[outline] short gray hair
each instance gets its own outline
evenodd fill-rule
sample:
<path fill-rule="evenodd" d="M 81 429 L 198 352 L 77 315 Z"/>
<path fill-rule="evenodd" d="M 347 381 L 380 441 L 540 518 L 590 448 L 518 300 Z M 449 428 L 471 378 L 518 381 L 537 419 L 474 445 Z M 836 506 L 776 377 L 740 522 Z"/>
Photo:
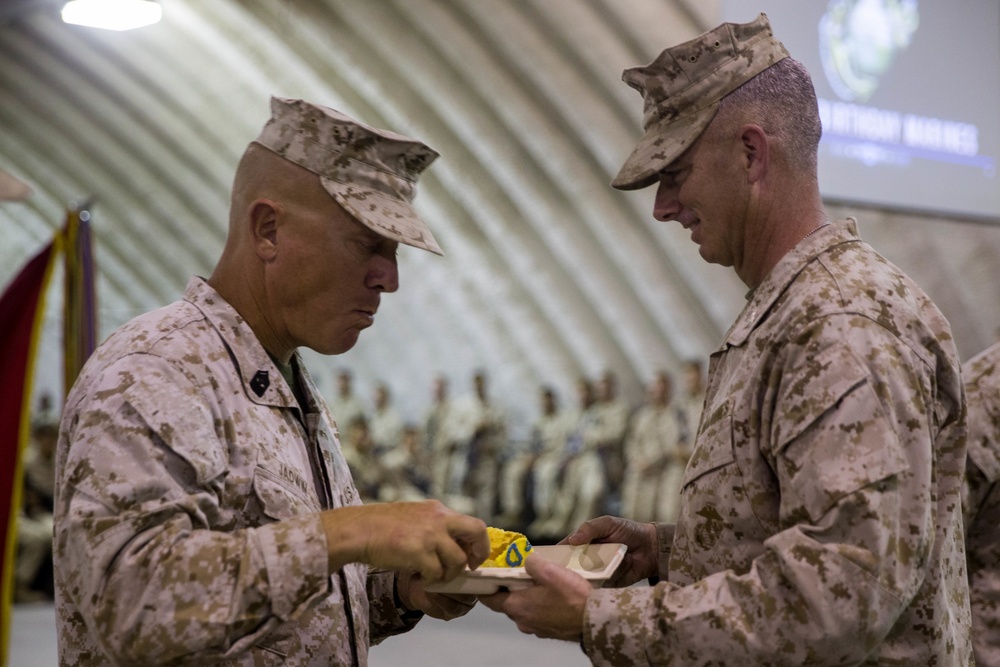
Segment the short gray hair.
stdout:
<path fill-rule="evenodd" d="M 815 90 L 809 73 L 801 63 L 791 58 L 785 58 L 765 70 L 722 98 L 717 116 L 727 123 L 755 122 L 784 146 L 789 160 L 793 166 L 815 172 L 817 165 L 817 152 L 822 130 Z"/>

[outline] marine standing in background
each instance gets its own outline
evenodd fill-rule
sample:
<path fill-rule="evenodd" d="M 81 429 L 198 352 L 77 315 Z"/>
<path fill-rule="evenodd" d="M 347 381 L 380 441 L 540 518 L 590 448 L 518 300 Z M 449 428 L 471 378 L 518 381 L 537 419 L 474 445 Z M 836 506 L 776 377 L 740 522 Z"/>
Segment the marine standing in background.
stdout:
<path fill-rule="evenodd" d="M 629 427 L 625 442 L 625 469 L 623 485 L 621 516 L 643 522 L 668 519 L 659 515 L 660 498 L 671 457 L 677 449 L 678 431 L 676 417 L 673 411 L 671 378 L 665 371 L 661 371 L 649 382 L 646 402 L 635 411 L 629 421 Z M 674 493 L 680 490 L 675 487 Z"/>
<path fill-rule="evenodd" d="M 564 448 L 556 478 L 557 486 L 551 508 L 551 516 L 540 524 L 533 526 L 532 532 L 546 540 L 563 537 L 570 528 L 588 519 L 597 516 L 606 491 L 606 476 L 596 448 L 587 445 L 588 434 L 592 429 L 595 421 L 594 416 L 595 395 L 593 384 L 588 378 L 580 376 L 576 382 L 577 406 L 568 413 L 567 418 L 571 426 Z"/>
<path fill-rule="evenodd" d="M 378 382 L 374 391 L 373 409 L 370 414 L 369 423 L 370 434 L 375 446 L 376 453 L 381 454 L 391 451 L 397 448 L 401 442 L 404 422 L 399 412 L 393 404 L 391 390 L 385 382 Z"/>
<path fill-rule="evenodd" d="M 451 434 L 451 423 L 452 403 L 449 397 L 448 380 L 444 375 L 436 375 L 433 379 L 431 392 L 432 400 L 424 415 L 422 429 L 423 444 L 431 469 L 431 496 L 442 499 L 447 494 L 452 463 L 454 440 Z"/>
<path fill-rule="evenodd" d="M 604 370 L 596 383 L 596 399 L 592 408 L 592 420 L 585 434 L 584 446 L 597 452 L 604 472 L 604 495 L 600 509 L 606 511 L 608 507 L 617 508 L 621 503 L 621 486 L 625 467 L 624 450 L 624 442 L 630 414 L 629 408 L 618 396 L 617 377 L 612 370 Z"/>
<path fill-rule="evenodd" d="M 472 380 L 473 392 L 457 405 L 453 423 L 455 439 L 463 444 L 455 451 L 465 453 L 464 471 L 457 466 L 452 474 L 462 482 L 460 493 L 474 501 L 476 515 L 489 521 L 497 514 L 500 462 L 506 454 L 507 439 L 506 416 L 503 410 L 489 395 L 487 374 L 482 370 L 474 372 Z"/>
<path fill-rule="evenodd" d="M 353 376 L 350 369 L 342 368 L 337 372 L 336 379 L 337 388 L 335 397 L 330 403 L 329 408 L 336 421 L 337 426 L 342 436 L 348 429 L 351 423 L 360 417 L 367 417 L 364 407 L 360 399 L 353 392 Z"/>
<path fill-rule="evenodd" d="M 681 442 L 689 451 L 692 446 L 699 424 L 705 398 L 705 391 L 702 364 L 700 360 L 690 359 L 682 364 L 681 375 L 681 388 L 673 402 L 676 409 L 678 428 L 678 436 Z"/>
<path fill-rule="evenodd" d="M 533 519 L 527 530 L 530 535 L 544 535 L 543 527 L 552 516 L 558 489 L 559 474 L 565 449 L 576 422 L 576 416 L 573 410 L 562 407 L 555 389 L 550 387 L 543 387 L 541 391 L 541 413 L 534 425 L 533 436 L 538 442 L 538 454 L 532 470 L 532 487 Z"/>
<path fill-rule="evenodd" d="M 675 418 L 676 428 L 676 436 L 667 449 L 667 460 L 658 495 L 658 504 L 657 515 L 660 521 L 675 522 L 679 511 L 680 495 L 685 471 L 691 455 L 705 397 L 702 363 L 695 359 L 690 359 L 682 364 L 681 377 L 681 391 L 672 400 L 672 412 Z"/>
<path fill-rule="evenodd" d="M 564 414 L 560 413 L 555 389 L 544 385 L 539 392 L 539 414 L 532 426 L 530 436 L 524 447 L 508 457 L 502 469 L 500 494 L 503 514 L 498 518 L 499 525 L 509 530 L 525 532 L 528 526 L 535 518 L 539 507 L 547 507 L 551 493 L 551 477 L 557 469 L 568 431 Z M 539 490 L 547 496 L 543 499 L 535 498 Z M 545 482 L 539 482 L 544 476 Z"/>

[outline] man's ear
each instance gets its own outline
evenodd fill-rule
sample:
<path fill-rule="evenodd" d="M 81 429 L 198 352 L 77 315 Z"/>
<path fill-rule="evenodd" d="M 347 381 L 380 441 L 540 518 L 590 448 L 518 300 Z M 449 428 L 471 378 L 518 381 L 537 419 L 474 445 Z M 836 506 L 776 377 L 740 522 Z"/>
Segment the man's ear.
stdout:
<path fill-rule="evenodd" d="M 280 205 L 268 199 L 260 199 L 250 203 L 248 219 L 249 229 L 253 245 L 258 256 L 265 261 L 271 261 L 277 254 L 277 217 L 280 210 Z"/>
<path fill-rule="evenodd" d="M 755 183 L 763 179 L 767 173 L 769 165 L 769 142 L 765 131 L 759 125 L 749 124 L 742 127 L 740 136 L 742 144 L 744 167 L 746 169 L 748 182 Z"/>

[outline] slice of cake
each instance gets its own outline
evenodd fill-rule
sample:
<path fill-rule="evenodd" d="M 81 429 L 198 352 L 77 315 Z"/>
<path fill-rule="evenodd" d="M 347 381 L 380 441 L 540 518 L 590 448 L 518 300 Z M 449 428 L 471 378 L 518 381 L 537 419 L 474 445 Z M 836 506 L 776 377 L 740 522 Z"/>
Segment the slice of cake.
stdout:
<path fill-rule="evenodd" d="M 526 556 L 533 548 L 524 534 L 493 527 L 487 527 L 491 548 L 490 554 L 481 567 L 521 567 Z"/>

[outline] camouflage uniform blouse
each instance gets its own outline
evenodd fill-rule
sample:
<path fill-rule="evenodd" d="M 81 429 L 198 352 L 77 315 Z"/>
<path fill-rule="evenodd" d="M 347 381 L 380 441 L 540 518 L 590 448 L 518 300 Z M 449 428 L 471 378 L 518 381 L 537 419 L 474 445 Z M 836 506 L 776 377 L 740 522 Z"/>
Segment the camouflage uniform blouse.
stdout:
<path fill-rule="evenodd" d="M 859 239 L 854 220 L 820 229 L 783 258 L 753 294 L 712 359 L 704 415 L 684 480 L 682 506 L 671 549 L 672 526 L 660 525 L 660 583 L 654 586 L 594 591 L 585 609 L 585 650 L 596 665 L 717 665 L 892 664 L 949 666 L 971 664 L 968 595 L 962 534 L 960 497 L 965 455 L 966 420 L 958 358 L 946 320 L 916 285 Z"/>
<path fill-rule="evenodd" d="M 338 444 L 334 422 L 303 369 L 301 386 L 308 412 L 303 416 L 288 385 L 242 318 L 204 280 L 192 278 L 183 300 L 125 324 L 93 354 L 66 401 L 58 449 L 55 552 L 60 663 L 64 665 L 157 664 L 296 665 L 366 665 L 370 637 L 378 638 L 407 629 L 394 604 L 394 574 L 373 572 L 356 563 L 329 577 L 327 547 L 318 511 L 360 502 Z"/>
<path fill-rule="evenodd" d="M 1000 342 L 968 361 L 963 368 L 967 396 L 969 427 L 966 496 L 964 504 L 966 523 L 966 539 L 973 624 L 973 643 L 977 665 L 1000 666 L 1000 483 L 1000 358 Z"/>

